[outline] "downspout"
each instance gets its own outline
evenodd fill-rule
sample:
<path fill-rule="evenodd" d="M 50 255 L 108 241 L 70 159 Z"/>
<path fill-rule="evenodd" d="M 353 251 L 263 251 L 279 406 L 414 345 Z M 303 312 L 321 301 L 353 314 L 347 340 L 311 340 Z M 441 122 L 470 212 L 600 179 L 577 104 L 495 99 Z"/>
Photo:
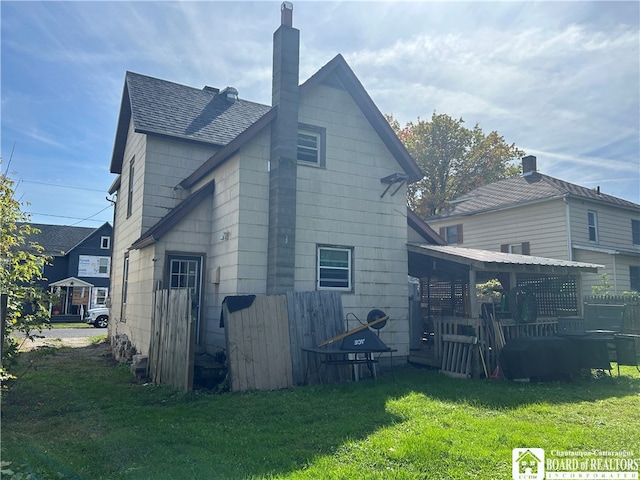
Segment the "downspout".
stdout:
<path fill-rule="evenodd" d="M 563 200 L 565 204 L 565 210 L 567 230 L 567 242 L 568 260 L 573 261 L 572 241 L 571 230 L 571 223 L 570 208 L 569 204 L 567 200 L 568 194 L 563 195 Z"/>

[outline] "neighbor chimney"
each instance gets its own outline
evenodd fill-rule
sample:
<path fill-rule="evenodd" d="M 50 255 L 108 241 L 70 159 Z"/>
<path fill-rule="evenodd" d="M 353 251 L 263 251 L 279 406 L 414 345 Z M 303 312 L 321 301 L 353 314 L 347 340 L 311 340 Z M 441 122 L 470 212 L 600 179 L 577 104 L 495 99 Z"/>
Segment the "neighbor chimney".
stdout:
<path fill-rule="evenodd" d="M 536 157 L 532 155 L 522 157 L 522 168 L 523 176 L 527 176 L 532 174 L 536 172 L 537 168 L 536 163 Z"/>
<path fill-rule="evenodd" d="M 299 30 L 292 28 L 292 14 L 293 6 L 289 1 L 281 4 L 281 25 L 274 34 L 273 39 L 272 106 L 277 109 L 277 114 L 271 126 L 268 247 L 267 266 L 267 294 L 282 294 L 294 288 L 295 253 L 296 209 L 298 106 L 299 59 Z"/>

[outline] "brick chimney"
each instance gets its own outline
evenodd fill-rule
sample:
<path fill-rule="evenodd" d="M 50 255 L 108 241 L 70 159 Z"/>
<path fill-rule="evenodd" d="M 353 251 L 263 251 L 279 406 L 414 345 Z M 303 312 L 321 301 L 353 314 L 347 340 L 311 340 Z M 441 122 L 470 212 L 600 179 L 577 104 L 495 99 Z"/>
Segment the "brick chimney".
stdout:
<path fill-rule="evenodd" d="M 537 171 L 537 164 L 536 166 L 537 161 L 536 157 L 532 155 L 529 155 L 522 158 L 522 168 L 523 176 L 529 176 Z"/>
<path fill-rule="evenodd" d="M 273 41 L 272 105 L 278 109 L 271 131 L 268 246 L 267 269 L 267 294 L 282 294 L 294 288 L 295 255 L 297 152 L 299 63 L 299 30 L 292 28 L 293 5 L 289 2 L 283 2 L 281 6 L 281 24 L 274 34 Z"/>

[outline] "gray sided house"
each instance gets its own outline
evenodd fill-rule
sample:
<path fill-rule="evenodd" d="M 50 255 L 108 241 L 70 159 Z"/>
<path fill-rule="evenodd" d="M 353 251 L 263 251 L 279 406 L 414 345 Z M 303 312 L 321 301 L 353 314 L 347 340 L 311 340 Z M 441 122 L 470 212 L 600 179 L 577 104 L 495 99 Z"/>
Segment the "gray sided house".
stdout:
<path fill-rule="evenodd" d="M 112 279 L 110 335 L 126 334 L 140 354 L 150 352 L 153 292 L 158 289 L 186 287 L 192 290 L 194 313 L 197 319 L 196 344 L 201 351 L 213 353 L 226 345 L 224 328 L 220 326 L 221 306 L 226 296 L 283 294 L 288 291 L 341 291 L 344 314 L 352 313 L 350 327 L 359 325 L 353 318 L 365 319 L 372 308 L 383 309 L 392 319 L 381 333 L 382 340 L 397 351 L 393 358 L 407 357 L 409 352 L 406 184 L 422 178 L 421 172 L 340 54 L 300 85 L 298 77 L 299 55 L 299 31 L 292 27 L 291 5 L 284 3 L 281 23 L 274 35 L 272 105 L 264 105 L 245 100 L 236 88 L 194 88 L 134 73 L 126 73 L 110 172 L 118 174 L 110 193 L 117 193 Z"/>
<path fill-rule="evenodd" d="M 110 284 L 111 248 L 113 229 L 108 222 L 97 228 L 42 224 L 30 224 L 40 232 L 29 236 L 28 241 L 37 243 L 44 248 L 44 254 L 51 256 L 50 265 L 46 265 L 44 269 L 45 280 L 39 285 L 45 290 L 50 290 L 58 294 L 58 301 L 51 306 L 52 321 L 61 321 L 72 317 L 80 319 L 83 312 L 97 305 L 104 305 L 109 293 Z"/>
<path fill-rule="evenodd" d="M 592 295 L 592 286 L 601 284 L 601 275 L 606 274 L 610 285 L 609 294 L 618 294 L 631 290 L 640 291 L 640 205 L 601 192 L 599 188 L 590 189 L 537 172 L 535 156 L 527 156 L 522 159 L 523 175 L 495 182 L 476 189 L 452 202 L 451 209 L 444 214 L 427 218 L 428 223 L 450 244 L 471 248 L 552 258 L 564 260 L 604 265 L 597 273 L 585 274 L 582 280 L 582 295 Z"/>

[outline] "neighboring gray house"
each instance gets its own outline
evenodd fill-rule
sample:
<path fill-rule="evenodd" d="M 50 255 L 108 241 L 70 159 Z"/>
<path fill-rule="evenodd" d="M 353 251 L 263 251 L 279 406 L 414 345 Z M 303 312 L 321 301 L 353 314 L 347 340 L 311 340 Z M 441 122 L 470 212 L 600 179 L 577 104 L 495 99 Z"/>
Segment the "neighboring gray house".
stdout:
<path fill-rule="evenodd" d="M 130 72 L 126 74 L 110 171 L 118 175 L 109 192 L 117 194 L 114 230 L 110 335 L 126 334 L 140 353 L 149 353 L 153 291 L 159 288 L 190 287 L 195 299 L 198 347 L 210 353 L 225 345 L 225 337 L 219 321 L 223 299 L 228 295 L 279 294 L 289 291 L 340 290 L 344 311 L 365 320 L 370 309 L 381 308 L 393 319 L 379 334 L 385 343 L 398 350 L 393 357 L 400 359 L 409 353 L 406 184 L 422 178 L 421 172 L 340 54 L 299 86 L 299 31 L 293 28 L 290 3 L 282 6 L 282 23 L 274 35 L 272 106 L 246 101 L 234 87 L 198 89 Z"/>
<path fill-rule="evenodd" d="M 604 265 L 597 274 L 587 274 L 582 278 L 583 295 L 592 295 L 592 286 L 601 283 L 601 274 L 606 274 L 612 287 L 610 294 L 620 294 L 624 291 L 640 291 L 640 205 L 601 192 L 599 188 L 590 189 L 536 172 L 536 156 L 527 156 L 522 159 L 523 175 L 495 182 L 476 189 L 452 202 L 451 209 L 445 213 L 425 219 L 448 243 L 465 247 L 537 256 Z"/>

